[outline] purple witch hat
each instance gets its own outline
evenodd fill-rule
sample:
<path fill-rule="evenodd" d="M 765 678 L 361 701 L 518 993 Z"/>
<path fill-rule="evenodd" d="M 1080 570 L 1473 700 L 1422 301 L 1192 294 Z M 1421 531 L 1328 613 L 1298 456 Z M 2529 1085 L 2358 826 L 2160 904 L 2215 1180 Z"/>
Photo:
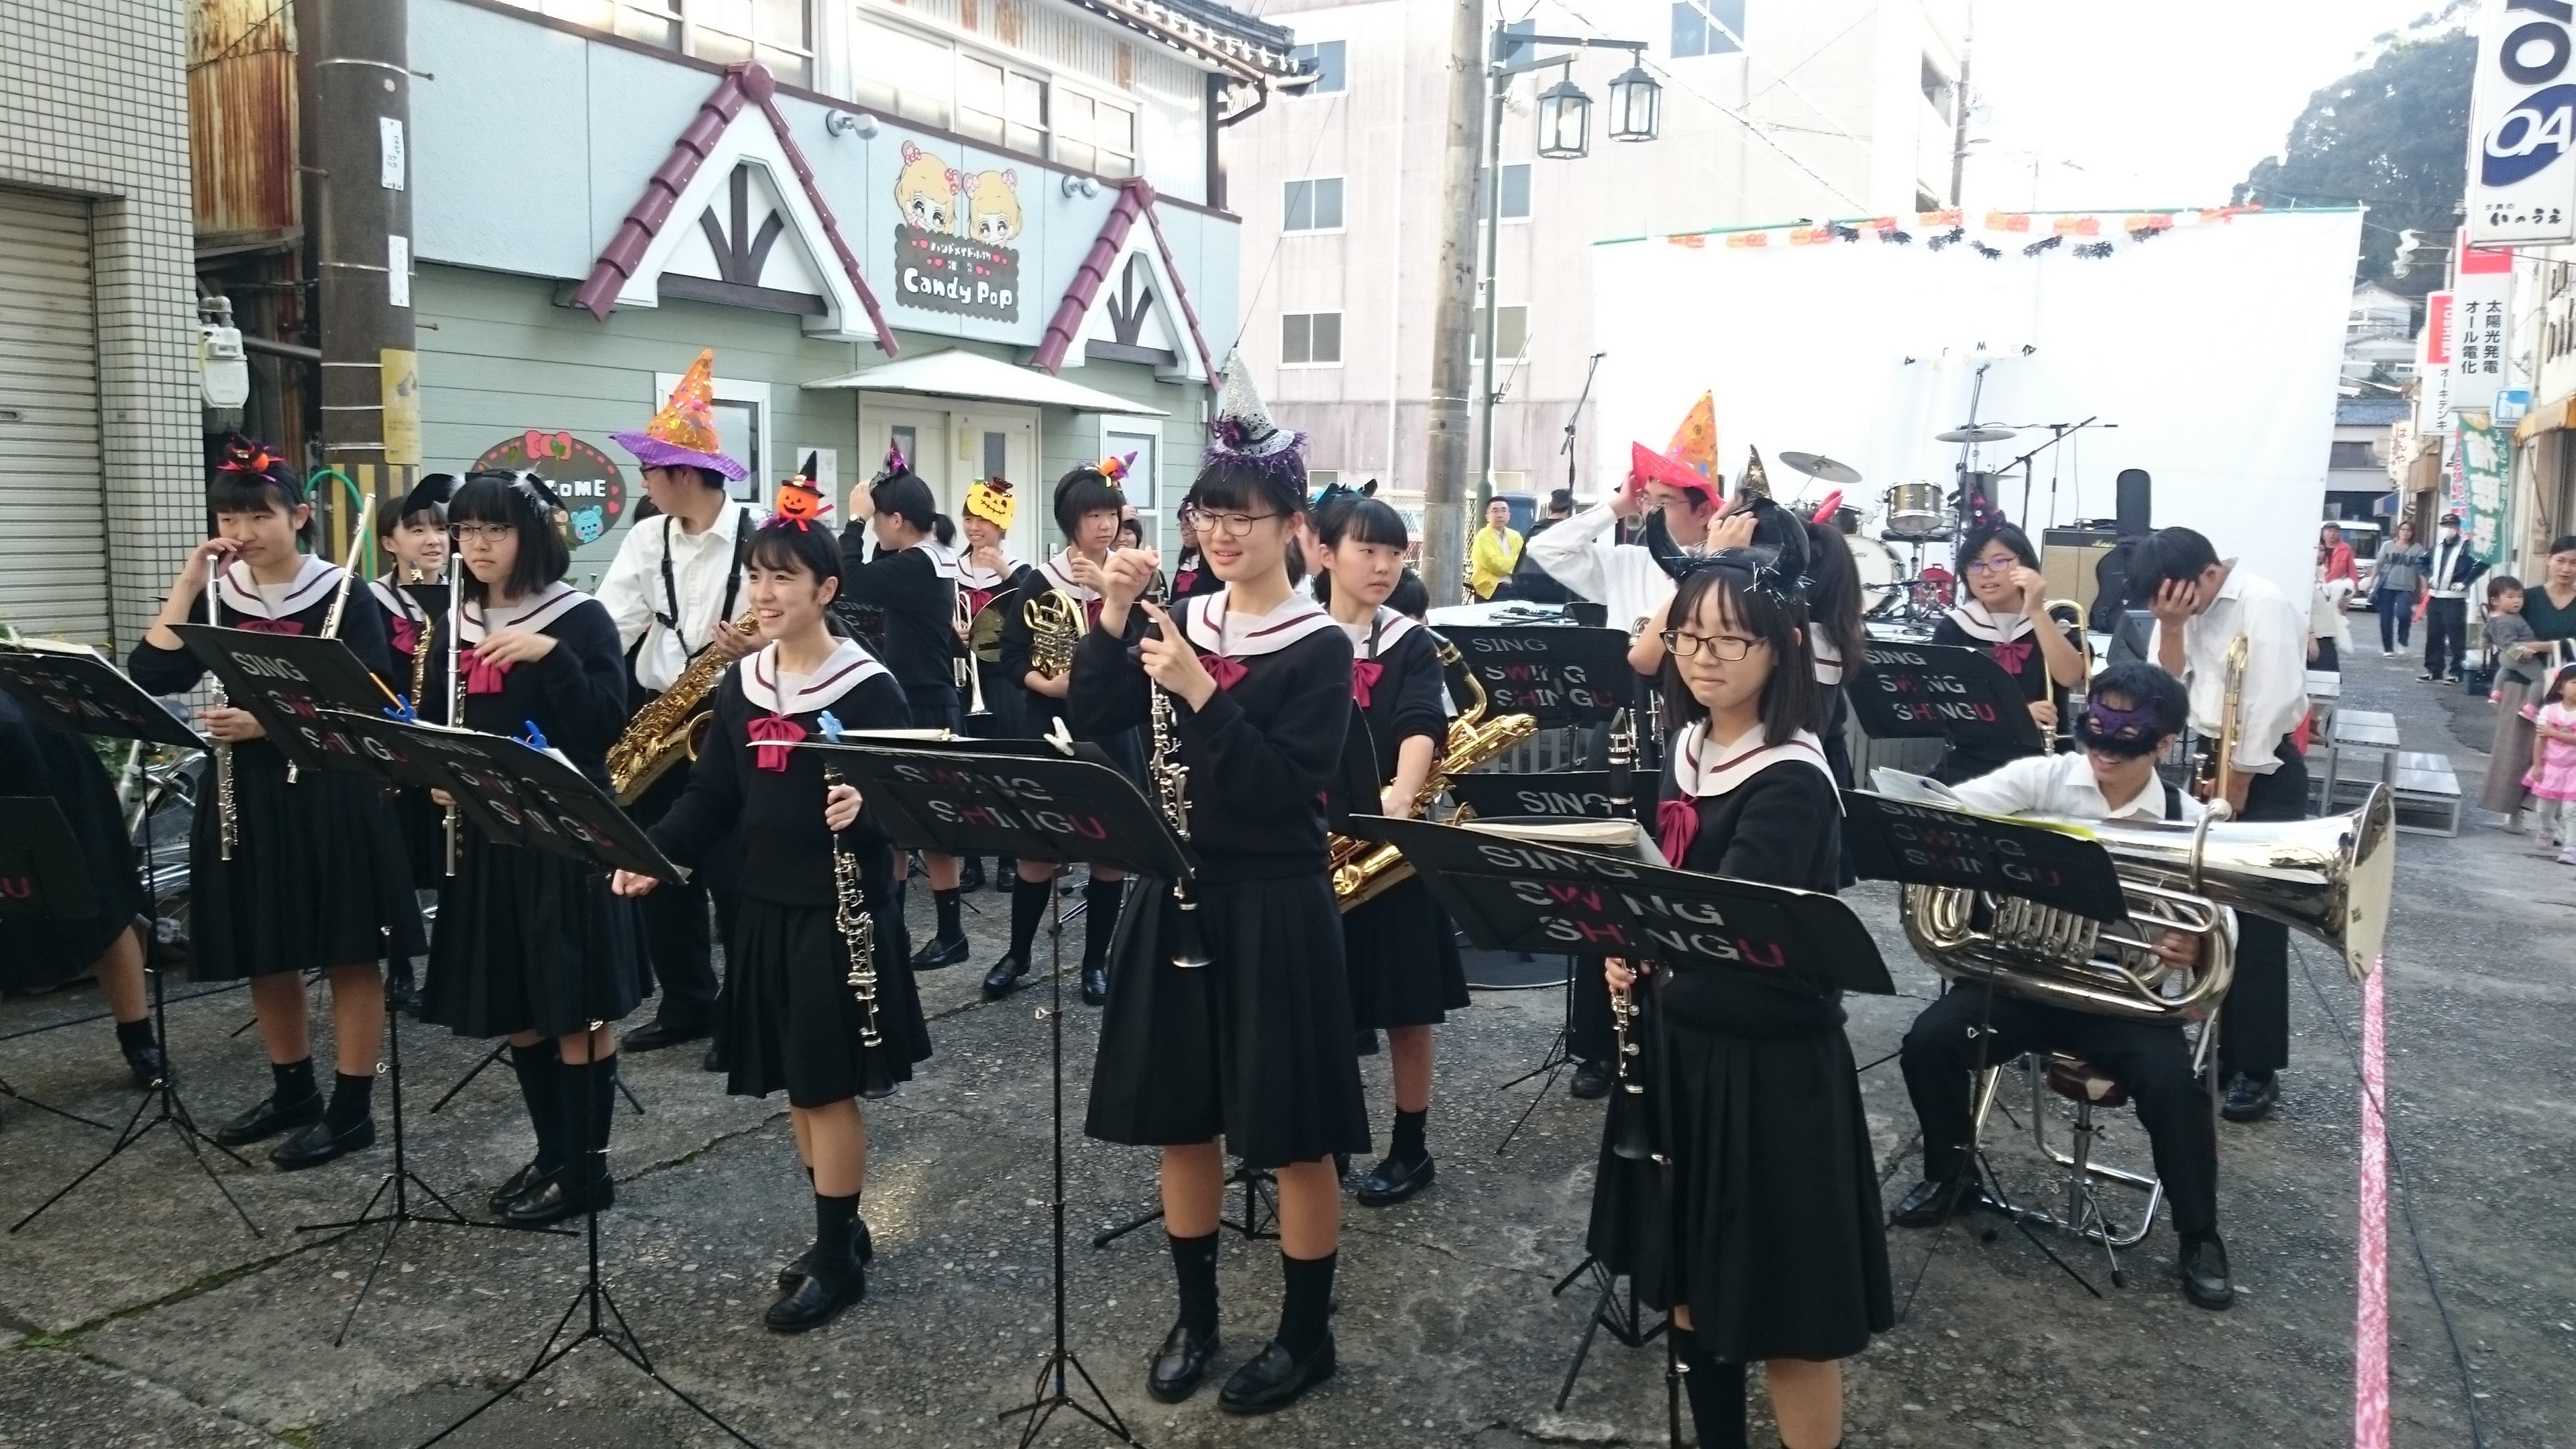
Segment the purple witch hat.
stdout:
<path fill-rule="evenodd" d="M 703 349 L 661 409 L 642 431 L 611 433 L 612 439 L 628 449 L 644 467 L 693 467 L 713 470 L 731 481 L 741 481 L 749 476 L 746 466 L 722 452 L 712 412 L 712 349 Z"/>
<path fill-rule="evenodd" d="M 1238 350 L 1230 351 L 1220 371 L 1218 395 L 1205 462 L 1244 462 L 1260 470 L 1290 476 L 1303 490 L 1304 470 L 1302 456 L 1307 434 L 1278 427 L 1252 382 Z"/>

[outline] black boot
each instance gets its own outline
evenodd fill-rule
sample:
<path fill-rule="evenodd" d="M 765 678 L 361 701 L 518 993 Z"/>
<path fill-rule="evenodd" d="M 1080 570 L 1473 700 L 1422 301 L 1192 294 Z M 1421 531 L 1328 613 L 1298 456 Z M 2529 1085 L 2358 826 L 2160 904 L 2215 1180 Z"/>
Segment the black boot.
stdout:
<path fill-rule="evenodd" d="M 937 925 L 934 938 L 911 957 L 911 968 L 917 972 L 941 969 L 965 961 L 971 948 L 961 928 L 961 888 L 933 891 Z"/>
<path fill-rule="evenodd" d="M 1337 1254 L 1309 1261 L 1283 1255 L 1284 1292 L 1279 1334 L 1259 1355 L 1236 1370 L 1222 1389 L 1218 1407 L 1232 1414 L 1262 1414 L 1281 1409 L 1336 1372 L 1335 1347 L 1328 1321 Z"/>
<path fill-rule="evenodd" d="M 1180 1309 L 1178 1318 L 1154 1358 L 1149 1372 L 1148 1393 L 1159 1402 L 1176 1403 L 1188 1399 L 1202 1382 L 1209 1362 L 1219 1347 L 1216 1267 L 1220 1234 L 1213 1232 L 1197 1238 L 1168 1237 L 1176 1274 Z"/>
<path fill-rule="evenodd" d="M 509 1047 L 510 1064 L 521 1091 L 536 1140 L 535 1157 L 506 1180 L 487 1199 L 487 1208 L 496 1215 L 505 1214 L 514 1201 L 553 1177 L 562 1169 L 564 1158 L 563 1118 L 557 1094 L 563 1070 L 556 1041 L 548 1037 L 529 1047 Z"/>
<path fill-rule="evenodd" d="M 1700 1449 L 1748 1449 L 1745 1366 L 1741 1363 L 1718 1363 L 1704 1356 L 1694 1330 L 1672 1329 L 1673 1350 L 1685 1371 L 1683 1380 Z"/>
<path fill-rule="evenodd" d="M 1427 1110 L 1420 1112 L 1397 1111 L 1391 1150 L 1356 1188 L 1356 1199 L 1364 1206 L 1385 1207 L 1405 1200 L 1432 1184 L 1435 1169 L 1425 1141 Z"/>
<path fill-rule="evenodd" d="M 370 1109 L 374 1075 L 335 1074 L 335 1088 L 321 1120 L 288 1139 L 271 1153 L 271 1161 L 282 1171 L 294 1171 L 318 1166 L 350 1153 L 373 1145 L 377 1136 Z"/>
<path fill-rule="evenodd" d="M 271 1096 L 218 1127 L 212 1140 L 226 1147 L 240 1146 L 321 1120 L 325 1104 L 316 1086 L 310 1057 L 291 1064 L 271 1064 L 273 1087 Z"/>
<path fill-rule="evenodd" d="M 148 1090 L 159 1084 L 170 1075 L 166 1059 L 156 1039 L 149 1017 L 133 1022 L 120 1022 L 114 1027 L 119 1047 L 138 1088 Z"/>
<path fill-rule="evenodd" d="M 1011 942 L 1009 950 L 988 972 L 983 984 L 984 996 L 997 1000 L 1009 994 L 1027 973 L 1035 935 L 1048 907 L 1051 883 L 1022 881 L 1015 874 L 1013 881 Z"/>
<path fill-rule="evenodd" d="M 828 1197 L 815 1194 L 817 1239 L 807 1259 L 805 1275 L 767 1310 L 763 1322 L 772 1330 L 784 1333 L 800 1333 L 824 1325 L 850 1304 L 865 1296 L 865 1271 L 856 1236 L 858 1196 Z"/>
<path fill-rule="evenodd" d="M 616 1057 L 612 1055 L 584 1064 L 563 1063 L 555 1075 L 565 1160 L 563 1169 L 510 1203 L 504 1213 L 505 1220 L 521 1226 L 540 1226 L 594 1210 L 605 1210 L 614 1204 L 614 1184 L 606 1154 L 614 1112 Z"/>

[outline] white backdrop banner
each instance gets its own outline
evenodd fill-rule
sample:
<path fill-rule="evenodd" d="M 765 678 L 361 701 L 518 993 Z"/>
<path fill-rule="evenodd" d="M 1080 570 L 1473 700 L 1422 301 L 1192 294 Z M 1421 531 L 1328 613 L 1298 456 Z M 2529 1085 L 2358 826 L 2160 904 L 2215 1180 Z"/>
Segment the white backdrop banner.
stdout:
<path fill-rule="evenodd" d="M 2028 234 L 2067 230 L 2065 219 L 1972 217 L 1940 251 L 1918 225 L 1904 245 L 1865 223 L 1854 241 L 1796 228 L 1753 246 L 1716 235 L 1603 243 L 1594 249 L 1596 346 L 1606 349 L 1594 436 L 1600 477 L 1625 477 L 1631 440 L 1661 449 L 1703 389 L 1715 395 L 1721 465 L 1730 479 L 1742 470 L 1748 445 L 1762 449 L 1776 493 L 1786 499 L 1808 482 L 1776 462 L 1782 449 L 1830 454 L 1864 473 L 1844 501 L 1870 509 L 1889 485 L 1917 480 L 1951 487 L 1960 452 L 1932 435 L 1965 423 L 1982 374 L 1976 418 L 2026 428 L 2011 442 L 1981 446 L 1975 465 L 1990 471 L 2049 438 L 2045 425 L 2099 417 L 2117 430 L 2091 430 L 2034 462 L 2026 516 L 2021 473 L 1996 486 L 1997 502 L 2031 531 L 2115 513 L 2115 473 L 2136 466 L 2152 473 L 2154 525 L 2194 527 L 2296 596 L 2312 573 L 2361 214 L 2341 210 L 2176 216 L 2170 228 L 2133 241 L 2116 213 L 2101 219 L 2120 243 L 2027 251 Z"/>

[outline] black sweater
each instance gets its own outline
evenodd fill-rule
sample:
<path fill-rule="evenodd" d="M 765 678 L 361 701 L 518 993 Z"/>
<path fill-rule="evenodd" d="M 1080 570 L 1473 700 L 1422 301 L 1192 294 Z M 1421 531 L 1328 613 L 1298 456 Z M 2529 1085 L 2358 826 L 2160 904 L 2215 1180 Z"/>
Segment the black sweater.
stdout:
<path fill-rule="evenodd" d="M 836 901 L 831 832 L 824 827 L 824 756 L 813 750 L 784 750 L 786 770 L 761 769 L 750 726 L 773 715 L 749 703 L 742 672 L 762 656 L 754 655 L 729 669 L 714 696 L 714 720 L 683 795 L 649 833 L 674 863 L 696 868 L 711 851 L 734 841 L 739 849 L 739 892 L 782 907 L 830 908 Z M 910 723 L 906 695 L 887 672 L 871 671 L 866 678 L 827 703 L 787 716 L 808 738 L 820 738 L 819 717 L 828 710 L 847 729 L 903 728 Z M 846 835 L 864 857 L 884 850 L 884 840 L 867 825 L 865 813 Z"/>
<path fill-rule="evenodd" d="M 627 718 L 627 668 L 615 624 L 604 606 L 583 595 L 535 627 L 557 641 L 557 647 L 540 660 L 508 667 L 492 692 L 474 693 L 472 660 L 467 659 L 468 679 L 463 725 L 480 732 L 524 738 L 530 723 L 592 782 L 607 786 L 604 752 L 620 736 Z M 444 659 L 432 664 L 431 680 L 440 680 Z"/>
<path fill-rule="evenodd" d="M 858 605 L 881 610 L 885 618 L 884 649 L 878 652 L 881 662 L 912 700 L 928 702 L 955 688 L 954 662 L 959 647 L 955 635 L 956 579 L 941 575 L 927 544 L 892 552 L 874 547 L 867 527 L 854 522 L 842 531 L 842 597 Z"/>
<path fill-rule="evenodd" d="M 1836 893 L 1840 869 L 1840 802 L 1831 778 L 1813 764 L 1788 759 L 1763 768 L 1728 793 L 1697 799 L 1698 830 L 1681 865 L 1692 871 L 1817 892 Z M 1767 982 L 1746 970 L 1683 965 L 1666 986 L 1664 999 L 1677 1022 L 1697 1029 L 1744 1037 L 1787 1038 L 1814 1036 L 1835 1029 L 1845 1020 L 1838 992 L 1820 996 Z"/>
<path fill-rule="evenodd" d="M 1442 669 L 1429 630 L 1413 627 L 1391 644 L 1381 644 L 1376 660 L 1381 669 L 1361 713 L 1368 722 L 1380 785 L 1393 781 L 1400 745 L 1408 738 L 1422 736 L 1432 739 L 1435 759 L 1446 734 Z M 1353 667 L 1360 670 L 1367 656 L 1367 644 L 1361 643 Z"/>
<path fill-rule="evenodd" d="M 2033 702 L 2048 698 L 2058 706 L 2062 720 L 2067 704 L 2066 691 L 2052 683 L 2037 632 L 2040 628 L 2059 627 L 2049 620 L 2035 621 L 2033 630 L 2006 647 L 1971 635 L 1946 614 L 1934 625 L 1932 644 L 1973 648 L 1992 656 L 2020 686 L 2022 697 Z M 2005 745 L 1968 745 L 1953 741 L 1935 773 L 1946 782 L 1952 783 L 1981 776 L 2028 752 Z M 2027 644 L 2017 666 L 2007 665 L 1997 651 Z M 2062 630 L 2080 655 L 2087 647 L 2080 630 Z"/>
<path fill-rule="evenodd" d="M 1326 821 L 1321 797 L 1347 740 L 1351 706 L 1352 657 L 1348 639 L 1337 626 L 1327 626 L 1273 652 L 1242 658 L 1243 676 L 1195 712 L 1182 700 L 1173 703 L 1180 761 L 1188 767 L 1190 845 L 1201 866 L 1200 878 L 1214 884 L 1293 877 L 1323 872 L 1326 856 Z M 1131 611 L 1127 638 L 1089 629 L 1076 649 L 1069 700 L 1071 726 L 1087 738 L 1148 725 L 1148 683 L 1130 642 L 1148 621 L 1140 608 Z"/>
<path fill-rule="evenodd" d="M 388 646 L 387 624 L 383 609 L 363 583 L 353 581 L 337 636 L 387 688 L 406 694 L 410 688 L 407 670 L 398 673 Z M 138 643 L 129 659 L 129 675 L 154 695 L 179 695 L 195 688 L 208 672 L 197 656 L 186 648 L 160 649 L 146 640 Z M 229 628 L 249 626 L 271 632 L 310 637 L 321 635 L 336 589 L 336 570 L 330 579 L 317 578 L 299 599 L 305 606 L 272 619 L 240 611 L 218 600 L 216 622 Z M 237 744 L 232 753 L 237 767 L 284 771 L 286 758 L 266 738 Z M 205 621 L 202 596 L 190 621 Z"/>

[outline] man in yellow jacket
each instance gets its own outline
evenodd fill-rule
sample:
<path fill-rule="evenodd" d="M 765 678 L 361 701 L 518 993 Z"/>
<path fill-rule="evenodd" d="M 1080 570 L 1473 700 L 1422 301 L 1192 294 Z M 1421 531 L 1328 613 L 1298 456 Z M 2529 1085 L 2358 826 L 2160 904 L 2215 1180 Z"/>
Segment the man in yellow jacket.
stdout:
<path fill-rule="evenodd" d="M 1478 600 L 1491 600 L 1499 586 L 1510 578 L 1520 559 L 1524 543 L 1523 536 L 1509 527 L 1511 511 L 1505 499 L 1497 498 L 1489 502 L 1486 511 L 1486 527 L 1474 533 L 1471 550 L 1469 587 Z"/>

